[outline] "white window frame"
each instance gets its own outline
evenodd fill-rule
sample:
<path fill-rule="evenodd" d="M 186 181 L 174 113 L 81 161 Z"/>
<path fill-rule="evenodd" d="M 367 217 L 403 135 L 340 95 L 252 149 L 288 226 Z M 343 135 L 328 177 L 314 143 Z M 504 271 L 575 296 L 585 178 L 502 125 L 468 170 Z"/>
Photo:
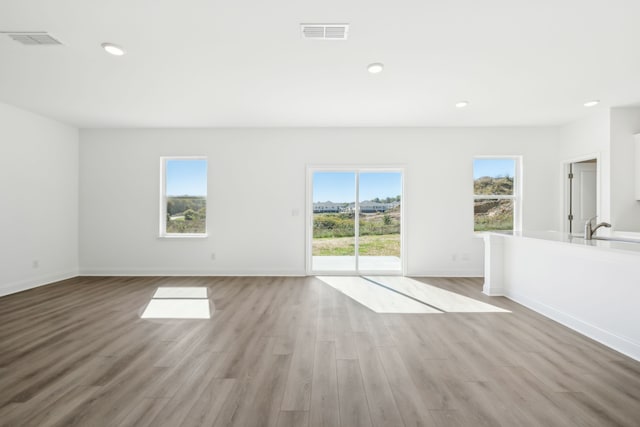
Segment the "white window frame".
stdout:
<path fill-rule="evenodd" d="M 207 156 L 162 156 L 160 159 L 160 206 L 159 210 L 160 214 L 159 221 L 159 238 L 163 239 L 168 238 L 170 239 L 175 238 L 179 239 L 186 238 L 208 238 L 208 218 L 205 219 L 205 233 L 167 233 L 166 230 L 167 199 L 166 190 L 166 169 L 167 161 L 172 160 L 203 160 L 207 161 L 207 180 L 208 182 L 208 172 L 209 166 Z M 209 186 L 207 181 L 207 192 L 206 198 L 208 206 L 209 192 Z M 207 217 L 209 210 L 207 205 Z"/>
<path fill-rule="evenodd" d="M 506 159 L 515 160 L 514 183 L 513 195 L 477 195 L 473 192 L 473 204 L 477 199 L 493 200 L 506 199 L 513 200 L 514 209 L 513 216 L 513 233 L 520 232 L 522 229 L 522 202 L 523 198 L 522 183 L 522 156 L 516 155 L 479 155 L 472 158 L 472 186 L 473 184 L 473 160 Z M 472 218 L 472 229 L 476 235 L 477 234 L 488 232 L 500 232 L 500 230 L 475 231 L 475 214 Z"/>

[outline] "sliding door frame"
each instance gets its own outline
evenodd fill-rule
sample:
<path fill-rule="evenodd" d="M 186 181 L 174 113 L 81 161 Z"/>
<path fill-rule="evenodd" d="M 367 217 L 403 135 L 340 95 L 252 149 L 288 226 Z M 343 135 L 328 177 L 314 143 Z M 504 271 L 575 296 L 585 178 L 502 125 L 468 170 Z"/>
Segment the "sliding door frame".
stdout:
<path fill-rule="evenodd" d="M 406 236 L 405 213 L 406 209 L 405 188 L 405 165 L 375 165 L 367 164 L 365 165 L 307 165 L 306 184 L 306 211 L 305 220 L 306 228 L 305 251 L 305 269 L 307 275 L 366 275 L 370 274 L 381 275 L 406 275 Z M 334 172 L 339 173 L 351 172 L 355 174 L 355 202 L 357 207 L 354 227 L 355 271 L 314 271 L 312 250 L 313 238 L 313 174 L 317 172 Z M 359 266 L 359 189 L 360 173 L 383 173 L 385 172 L 401 173 L 401 200 L 400 223 L 400 233 L 401 237 L 400 252 L 401 267 L 399 271 L 360 271 Z"/>

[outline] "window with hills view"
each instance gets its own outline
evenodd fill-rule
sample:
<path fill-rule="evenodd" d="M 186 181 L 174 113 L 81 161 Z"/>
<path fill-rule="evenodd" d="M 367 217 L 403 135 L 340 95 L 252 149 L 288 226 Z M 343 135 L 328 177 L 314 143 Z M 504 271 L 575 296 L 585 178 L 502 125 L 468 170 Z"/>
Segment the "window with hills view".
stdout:
<path fill-rule="evenodd" d="M 161 226 L 160 235 L 165 236 L 185 236 L 194 235 L 199 236 L 206 235 L 207 163 L 207 159 L 199 157 L 191 157 L 187 158 L 162 158 L 162 179 Z"/>
<path fill-rule="evenodd" d="M 516 212 L 518 208 L 518 195 L 516 178 L 517 174 L 517 158 L 510 158 L 500 157 L 496 158 L 475 158 L 473 164 L 474 192 L 474 231 L 512 231 L 517 219 Z M 520 228 L 515 224 L 515 229 Z"/>

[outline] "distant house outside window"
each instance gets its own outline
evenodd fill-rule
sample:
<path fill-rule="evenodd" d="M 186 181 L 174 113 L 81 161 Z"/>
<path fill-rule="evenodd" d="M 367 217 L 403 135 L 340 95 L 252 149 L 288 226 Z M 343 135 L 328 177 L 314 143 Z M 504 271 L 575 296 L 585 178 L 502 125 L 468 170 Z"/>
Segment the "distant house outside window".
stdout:
<path fill-rule="evenodd" d="M 520 220 L 521 201 L 520 190 L 520 157 L 476 157 L 473 161 L 474 217 L 474 232 L 493 231 L 512 231 L 521 229 Z"/>
<path fill-rule="evenodd" d="M 161 194 L 160 217 L 160 237 L 205 237 L 207 232 L 206 218 L 207 202 L 207 159 L 203 157 L 161 157 Z"/>

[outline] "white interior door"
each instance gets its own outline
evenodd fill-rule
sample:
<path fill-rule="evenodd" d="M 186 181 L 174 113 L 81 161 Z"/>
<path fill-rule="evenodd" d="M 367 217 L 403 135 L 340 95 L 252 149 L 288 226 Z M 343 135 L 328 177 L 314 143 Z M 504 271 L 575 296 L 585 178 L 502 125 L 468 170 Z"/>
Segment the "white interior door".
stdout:
<path fill-rule="evenodd" d="M 597 162 L 580 162 L 572 164 L 571 193 L 570 210 L 571 233 L 582 236 L 585 222 L 597 215 Z"/>

